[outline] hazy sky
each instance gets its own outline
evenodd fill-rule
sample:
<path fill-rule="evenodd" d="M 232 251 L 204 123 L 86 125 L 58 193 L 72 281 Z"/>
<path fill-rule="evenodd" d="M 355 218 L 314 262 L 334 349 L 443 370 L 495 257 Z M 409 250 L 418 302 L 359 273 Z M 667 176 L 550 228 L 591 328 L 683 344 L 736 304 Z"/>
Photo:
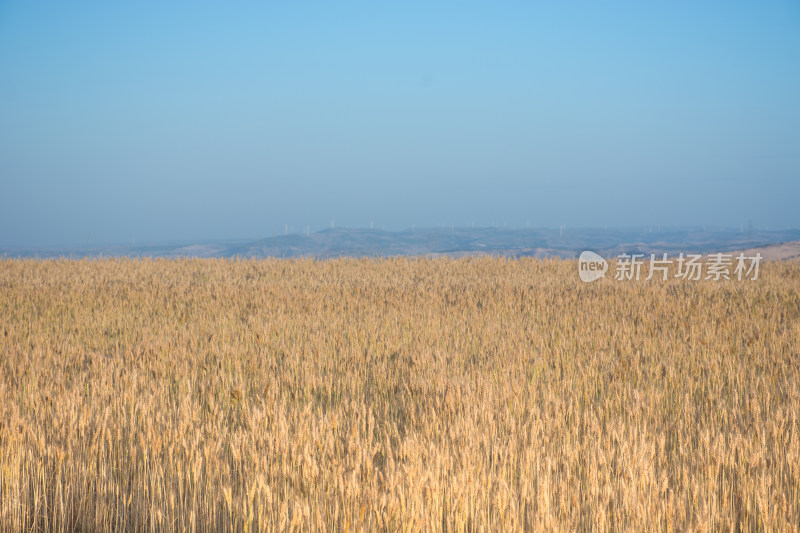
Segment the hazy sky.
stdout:
<path fill-rule="evenodd" d="M 0 245 L 72 244 L 155 240 L 264 237 L 283 232 L 285 223 L 297 231 L 346 226 L 401 228 L 438 225 L 579 226 L 690 225 L 800 227 L 800 2 L 589 2 L 585 3 L 419 2 L 265 2 L 266 6 L 232 2 L 105 2 L 4 2 L 0 3 Z"/>

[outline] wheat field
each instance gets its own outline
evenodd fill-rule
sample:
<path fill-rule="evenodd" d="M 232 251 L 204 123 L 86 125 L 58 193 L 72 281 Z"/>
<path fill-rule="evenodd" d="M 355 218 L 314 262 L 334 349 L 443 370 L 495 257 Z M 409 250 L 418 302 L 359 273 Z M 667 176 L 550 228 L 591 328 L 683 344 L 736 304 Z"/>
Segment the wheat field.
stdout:
<path fill-rule="evenodd" d="M 800 519 L 800 262 L 766 263 L 758 281 L 579 281 L 575 261 L 486 258 L 456 259 L 218 260 L 2 260 L 0 273 L 0 531 L 166 531 L 347 530 L 458 531 L 545 530 L 570 531 L 799 530 Z"/>

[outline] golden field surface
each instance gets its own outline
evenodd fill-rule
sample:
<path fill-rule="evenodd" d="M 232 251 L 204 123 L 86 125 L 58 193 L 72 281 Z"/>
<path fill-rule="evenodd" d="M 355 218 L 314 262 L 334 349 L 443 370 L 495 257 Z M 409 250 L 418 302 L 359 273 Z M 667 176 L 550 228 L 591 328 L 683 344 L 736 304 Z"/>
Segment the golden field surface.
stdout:
<path fill-rule="evenodd" d="M 0 260 L 0 531 L 492 530 L 799 530 L 800 521 L 800 262 L 766 263 L 757 281 L 579 281 L 575 261 L 482 258 L 404 259 L 271 260 Z"/>

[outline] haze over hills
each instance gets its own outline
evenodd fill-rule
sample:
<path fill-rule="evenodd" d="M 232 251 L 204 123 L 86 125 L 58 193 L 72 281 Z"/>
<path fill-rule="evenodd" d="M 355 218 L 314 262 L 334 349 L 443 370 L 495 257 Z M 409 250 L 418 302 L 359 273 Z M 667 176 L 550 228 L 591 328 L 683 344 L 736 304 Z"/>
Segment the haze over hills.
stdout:
<path fill-rule="evenodd" d="M 254 258 L 277 257 L 287 258 L 310 257 L 317 258 L 409 255 L 434 257 L 488 254 L 517 257 L 548 257 L 575 258 L 584 250 L 591 250 L 609 258 L 624 253 L 662 254 L 727 252 L 771 246 L 774 258 L 790 257 L 797 249 L 792 241 L 800 241 L 800 230 L 760 231 L 746 232 L 731 229 L 669 228 L 617 228 L 611 229 L 581 228 L 549 229 L 457 228 L 420 228 L 395 231 L 344 228 L 328 229 L 308 234 L 290 234 L 263 239 L 173 243 L 152 245 L 124 245 L 42 248 L 0 248 L 0 253 L 8 257 L 73 258 L 108 256 L 115 257 L 236 257 Z"/>

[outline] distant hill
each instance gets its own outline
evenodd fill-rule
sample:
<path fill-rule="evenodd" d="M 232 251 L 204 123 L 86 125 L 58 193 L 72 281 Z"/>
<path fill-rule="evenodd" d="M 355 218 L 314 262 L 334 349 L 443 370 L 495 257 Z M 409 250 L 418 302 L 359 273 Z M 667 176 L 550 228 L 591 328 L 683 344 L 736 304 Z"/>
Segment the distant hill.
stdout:
<path fill-rule="evenodd" d="M 750 256 L 760 253 L 763 258 L 769 260 L 779 260 L 800 259 L 800 241 L 786 242 L 742 250 L 745 255 Z"/>
<path fill-rule="evenodd" d="M 324 230 L 307 235 L 293 234 L 252 241 L 191 242 L 144 246 L 122 245 L 116 246 L 41 248 L 0 248 L 0 254 L 9 257 L 90 257 L 105 256 L 154 257 L 311 257 L 316 258 L 408 255 L 412 256 L 447 257 L 488 254 L 516 257 L 550 257 L 575 258 L 584 250 L 591 250 L 608 257 L 626 253 L 663 254 L 724 252 L 761 249 L 777 256 L 798 254 L 795 241 L 800 241 L 800 230 L 760 231 L 749 234 L 727 229 L 699 230 L 690 228 L 664 229 L 659 231 L 619 228 L 612 229 L 580 228 L 560 230 L 554 229 L 456 228 L 451 229 L 431 228 L 397 231 L 341 228 Z"/>

